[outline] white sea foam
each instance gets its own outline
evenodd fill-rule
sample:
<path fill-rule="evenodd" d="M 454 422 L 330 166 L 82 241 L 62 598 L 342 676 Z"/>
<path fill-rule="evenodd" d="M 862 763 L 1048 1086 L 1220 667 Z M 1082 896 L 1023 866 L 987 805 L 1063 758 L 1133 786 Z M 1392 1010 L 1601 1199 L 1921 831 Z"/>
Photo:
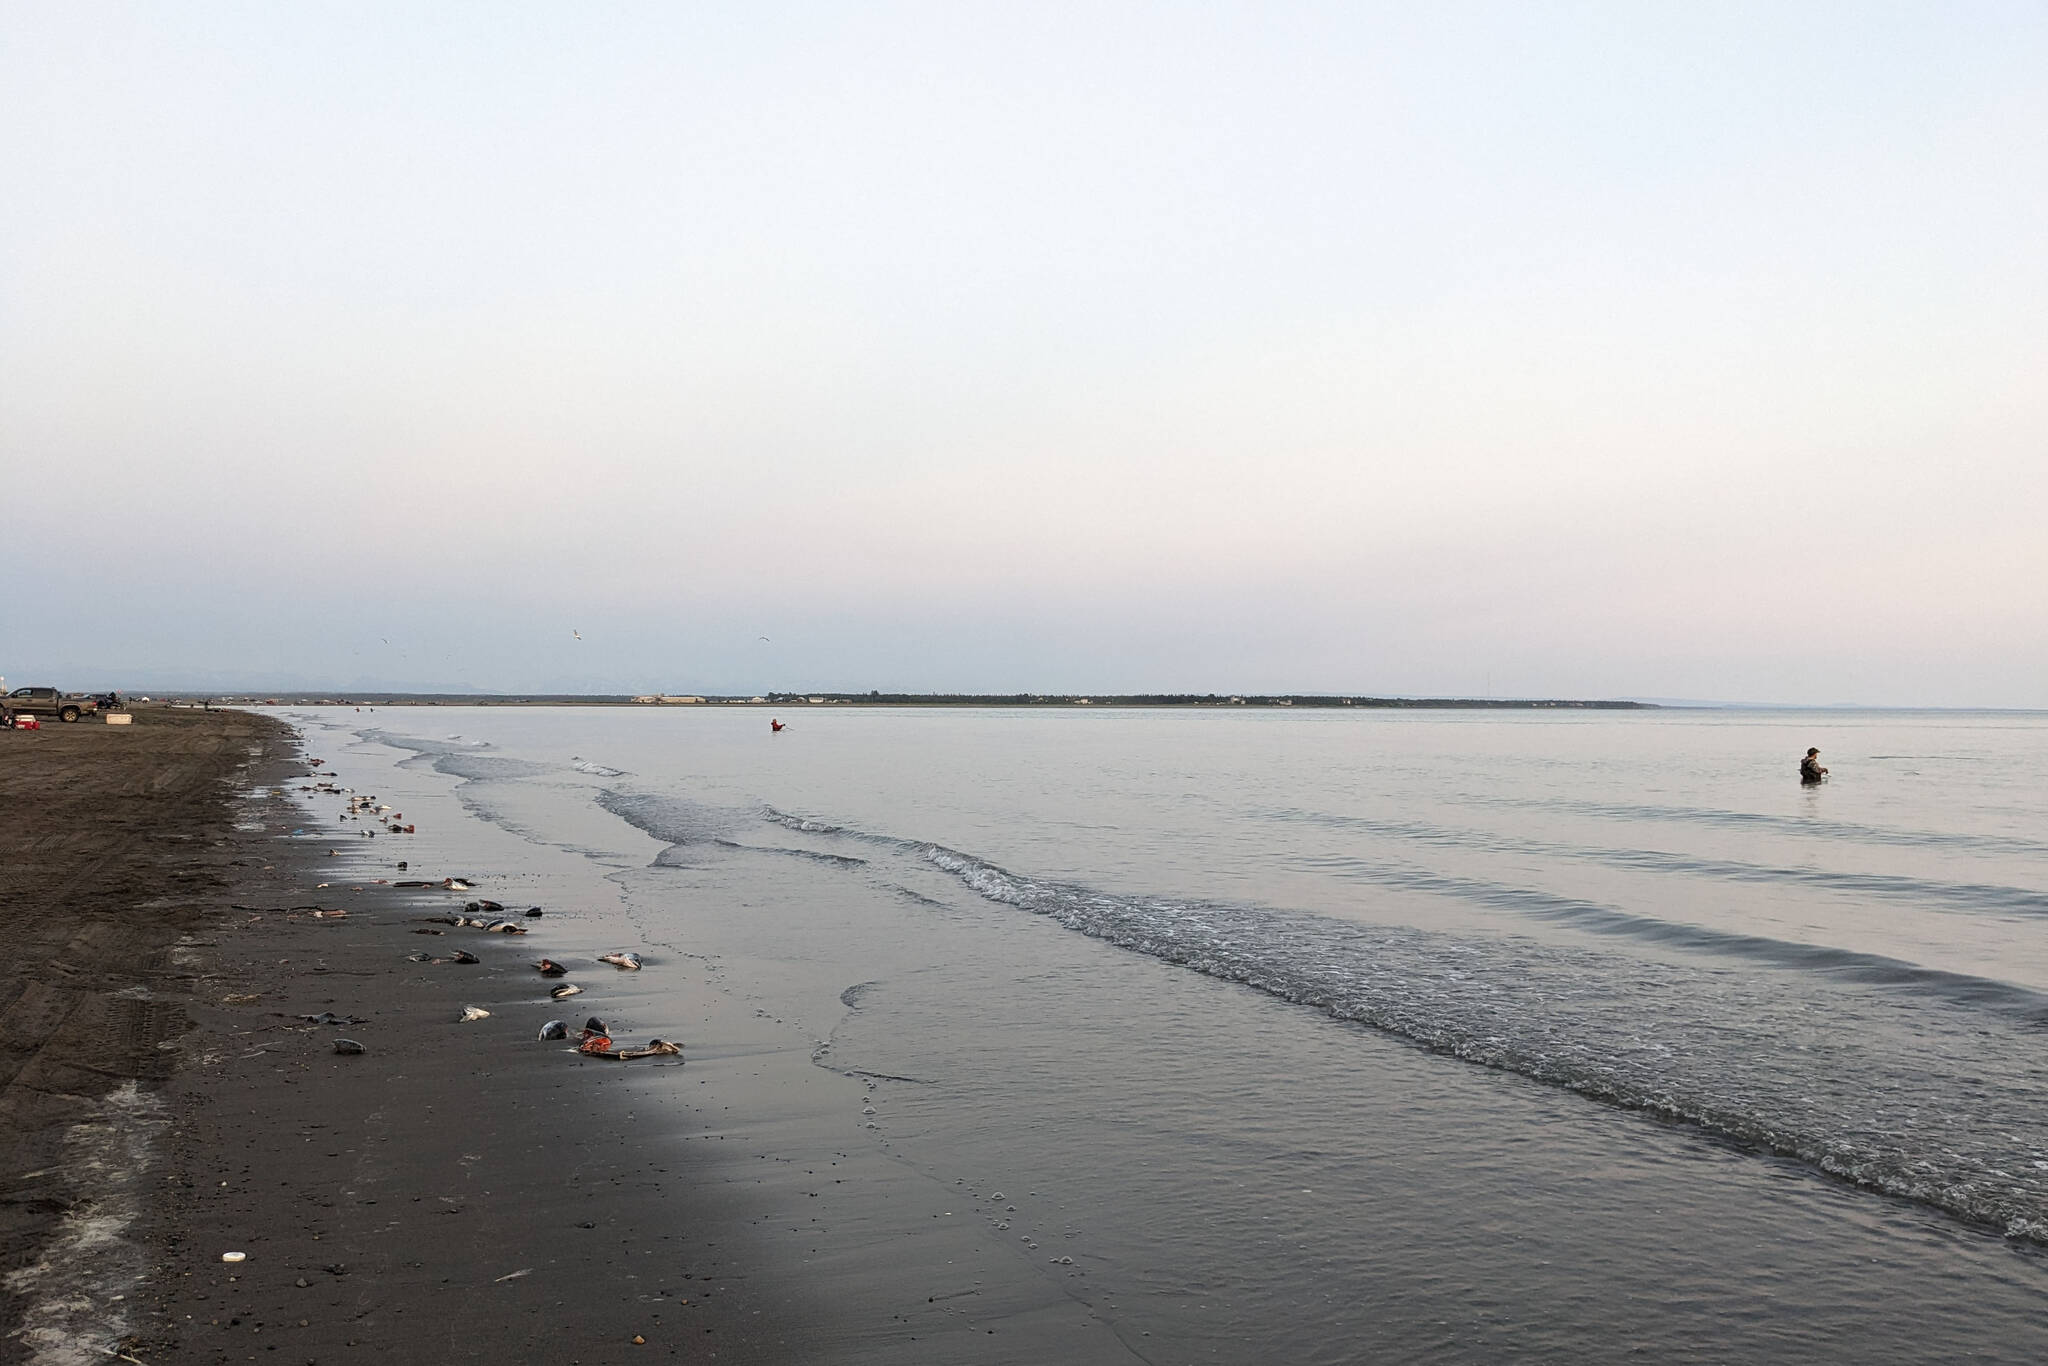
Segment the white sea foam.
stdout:
<path fill-rule="evenodd" d="M 1473 1063 L 1508 1070 L 1804 1161 L 1833 1175 L 2032 1240 L 2048 1227 L 2048 1172 L 2029 1165 L 2048 1145 L 2048 1095 L 2010 1095 L 1988 1112 L 1979 1096 L 1978 1075 L 2025 1075 L 2034 1068 L 2048 997 L 2006 984 L 1923 970 L 1866 955 L 1802 952 L 1802 946 L 1708 942 L 1721 952 L 1695 961 L 1650 959 L 1516 936 L 1460 938 L 1408 927 L 1374 926 L 1260 907 L 1125 895 L 1018 874 L 946 846 L 869 834 L 775 811 L 772 818 L 791 830 L 834 834 L 919 857 L 990 901 L 1019 908 L 1099 939 L 1394 1034 Z M 1801 1042 L 1823 1010 L 1836 1037 L 1855 1040 L 1853 1068 L 1836 1048 L 1815 1053 Z M 1788 992 L 1785 969 L 1810 967 L 1810 978 Z M 1727 962 L 1744 948 L 1762 965 Z"/>
<path fill-rule="evenodd" d="M 131 1233 L 147 1199 L 156 1138 L 166 1122 L 161 1101 L 130 1079 L 100 1102 L 98 1115 L 71 1127 L 64 1140 L 64 1174 L 80 1195 L 70 1203 L 38 1262 L 9 1273 L 5 1287 L 24 1304 L 15 1336 L 31 1366 L 97 1366 L 110 1360 L 113 1349 L 131 1329 L 127 1302 L 148 1269 L 148 1255 Z"/>

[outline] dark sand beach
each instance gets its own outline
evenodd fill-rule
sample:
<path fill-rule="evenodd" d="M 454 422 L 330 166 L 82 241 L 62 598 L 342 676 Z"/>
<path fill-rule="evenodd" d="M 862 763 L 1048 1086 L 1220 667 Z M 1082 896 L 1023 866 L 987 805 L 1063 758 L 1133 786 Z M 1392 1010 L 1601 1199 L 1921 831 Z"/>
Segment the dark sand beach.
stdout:
<path fill-rule="evenodd" d="M 317 787 L 335 773 L 304 764 L 289 726 L 244 712 L 140 709 L 131 728 L 76 724 L 8 737 L 0 781 L 6 811 L 5 1164 L 6 1319 L 0 1359 L 36 1363 L 298 1361 L 1102 1361 L 1136 1361 L 1109 1323 L 1075 1305 L 953 1208 L 959 1199 L 845 1136 L 862 1085 L 814 1066 L 810 1044 L 714 980 L 707 966 L 673 958 L 631 975 L 598 965 L 570 907 L 518 937 L 436 924 L 473 897 L 513 895 L 476 867 L 444 867 L 435 828 L 374 840 L 340 837 L 343 796 Z M 686 1057 L 608 1063 L 535 1038 L 530 1017 L 557 1016 L 577 1029 L 590 1014 L 604 1015 L 623 1049 L 660 1031 L 689 1045 Z M 544 954 L 571 957 L 592 993 L 553 1004 L 531 962 Z M 392 884 L 482 874 L 475 892 Z M 480 1001 L 494 1018 L 461 1024 L 463 1006 Z M 681 989 L 690 1017 L 653 1002 Z M 415 962 L 463 949 L 479 962 Z M 305 1020 L 326 1011 L 354 1022 L 340 1027 Z M 363 1043 L 361 1055 L 336 1054 L 337 1037 Z"/>
<path fill-rule="evenodd" d="M 0 1267 L 5 1273 L 8 1354 L 25 1352 L 21 1314 L 33 1306 L 43 1348 L 84 1324 L 53 1305 L 80 1296 L 76 1276 L 106 1271 L 106 1260 L 63 1259 L 106 1234 L 127 1245 L 137 1237 L 140 1189 L 132 1182 L 108 1180 L 109 1152 L 160 1129 L 155 1099 L 173 1071 L 195 979 L 179 947 L 207 931 L 223 893 L 241 870 L 230 838 L 239 777 L 279 754 L 286 728 L 245 714 L 153 711 L 128 727 L 51 724 L 39 732 L 0 732 L 0 927 L 8 949 L 0 968 L 0 1159 L 7 1197 L 0 1205 Z"/>
<path fill-rule="evenodd" d="M 2038 1254 L 2020 1230 L 1983 1227 L 1498 1067 L 1478 1067 L 1246 985 L 1372 958 L 1408 966 L 1375 978 L 1369 997 L 1436 1028 L 1457 1026 L 1476 982 L 1488 1031 L 1571 1031 L 1572 1053 L 1682 1087 L 1705 1039 L 1732 1038 L 1702 1075 L 1746 1086 L 1760 1123 L 1802 1118 L 1774 1089 L 1925 1100 L 1889 1138 L 2016 1203 L 2048 1167 L 2030 1094 L 2034 960 L 2002 917 L 1967 936 L 1969 907 L 2029 904 L 2037 845 L 1920 830 L 1910 894 L 1945 907 L 1946 966 L 2003 951 L 2012 983 L 1970 978 L 1987 1007 L 1948 994 L 1959 976 L 1869 988 L 1782 967 L 1622 954 L 1487 932 L 1464 900 L 1431 902 L 1439 933 L 1079 889 L 1097 931 L 1215 930 L 1257 959 L 1215 958 L 1231 980 L 1067 929 L 1057 883 L 1023 882 L 941 844 L 866 835 L 743 802 L 756 783 L 870 817 L 1054 867 L 1081 830 L 1160 887 L 1224 849 L 1211 880 L 1253 857 L 1236 832 L 1309 855 L 1329 844 L 1310 820 L 1201 822 L 1177 781 L 1164 800 L 1203 848 L 1154 848 L 1117 832 L 1168 827 L 1115 782 L 1196 747 L 1186 732 L 1060 719 L 1005 742 L 988 719 L 960 720 L 973 744 L 921 741 L 928 762 L 871 800 L 860 794 L 912 750 L 886 712 L 802 751 L 722 720 L 671 733 L 590 713 L 492 721 L 489 733 L 408 740 L 364 713 L 292 716 L 145 709 L 132 727 L 57 726 L 0 740 L 6 907 L 4 1360 L 29 1362 L 456 1361 L 1011 1362 L 1748 1359 L 2038 1359 Z M 1340 807 L 1317 783 L 1329 742 L 1290 727 L 1306 768 L 1276 757 L 1268 722 L 1207 735 L 1211 789 L 1272 783 Z M 1692 895 L 1732 871 L 1748 886 L 1813 843 L 1801 824 L 1782 853 L 1734 865 L 1706 821 L 1707 853 L 1629 905 Z M 1494 846 L 1526 860 L 1531 841 L 1486 827 L 1485 810 L 1444 812 L 1466 836 L 1442 865 L 1469 902 Z M 679 1039 L 686 1057 L 593 1061 L 536 1027 L 595 1015 L 623 1047 Z M 1026 777 L 1064 740 L 1072 753 L 1038 807 L 1015 788 L 975 816 L 988 765 Z M 1747 730 L 1676 725 L 1627 733 L 1708 767 Z M 1513 766 L 1550 753 L 1562 731 L 1489 722 L 1484 750 Z M 2010 1108 L 1976 1123 L 1958 1058 L 2016 1081 Z M 1566 886 L 1611 885 L 1580 866 L 1615 837 L 1598 826 L 1548 870 Z M 514 936 L 446 922 L 487 898 L 530 931 Z M 583 994 L 555 1003 L 534 960 L 563 961 Z M 1812 1049 L 1811 1015 L 1857 1041 L 1857 1057 Z M 1547 996 L 1522 1015 L 1497 1005 L 1533 977 Z M 1635 1046 L 1674 1019 L 1688 1052 Z M 1389 838 L 1408 859 L 1430 851 L 1406 818 Z M 951 788 L 928 756 L 976 755 Z M 1467 733 L 1453 727 L 1413 741 L 1432 756 Z M 646 969 L 619 972 L 598 955 L 630 947 Z M 1407 913 L 1377 882 L 1359 907 Z M 1857 828 L 1837 802 L 1825 848 Z M 1379 750 L 1415 728 L 1353 737 Z"/>
<path fill-rule="evenodd" d="M 788 1304 L 766 1315 L 719 1245 L 716 1202 L 697 1202 L 674 1154 L 638 1139 L 620 1065 L 503 1047 L 449 1024 L 485 966 L 416 966 L 403 951 L 449 941 L 408 935 L 424 908 L 374 883 L 316 889 L 325 847 L 280 839 L 300 818 L 280 797 L 236 794 L 297 773 L 287 727 L 246 713 L 142 710 L 131 729 L 76 724 L 8 737 L 0 778 L 5 848 L 4 1113 L 6 1360 L 192 1361 L 479 1360 L 768 1360 L 794 1324 Z M 481 944 L 465 938 L 502 972 L 515 968 L 519 941 Z M 342 1031 L 293 1018 L 325 1010 L 364 1021 Z M 335 1036 L 361 1039 L 366 1055 L 336 1056 Z M 314 904 L 349 910 L 347 918 L 313 917 Z"/>

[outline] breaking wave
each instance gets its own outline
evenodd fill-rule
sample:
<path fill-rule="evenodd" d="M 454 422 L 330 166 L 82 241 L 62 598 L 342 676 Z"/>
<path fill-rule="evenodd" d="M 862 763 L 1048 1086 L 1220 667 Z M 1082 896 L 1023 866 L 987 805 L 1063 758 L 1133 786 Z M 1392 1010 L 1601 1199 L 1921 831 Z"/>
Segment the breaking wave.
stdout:
<path fill-rule="evenodd" d="M 1487 831 L 1452 828 L 1415 821 L 1390 821 L 1293 810 L 1259 813 L 1277 819 L 1363 833 L 1408 843 L 1589 861 L 1632 870 L 1751 883 L 1796 883 L 1846 895 L 1902 901 L 1923 909 L 1953 909 L 1996 914 L 2048 915 L 2048 892 L 1997 884 L 1971 883 L 1873 873 L 1783 866 L 1640 849 L 1589 847 Z M 1336 869 L 1342 860 L 1319 861 L 1317 867 Z"/>
<path fill-rule="evenodd" d="M 1409 1040 L 1433 1051 L 1534 1079 L 1804 1162 L 1843 1179 L 2030 1240 L 2048 1244 L 2048 1102 L 2044 1102 L 2042 1049 L 2048 997 L 2021 987 L 1866 954 L 1707 931 L 1467 878 L 1407 883 L 1461 898 L 1502 898 L 1604 931 L 1654 938 L 1687 951 L 1672 961 L 1510 934 L 1465 936 L 1252 906 L 1118 893 L 1020 874 L 946 846 L 857 831 L 770 810 L 768 817 L 789 830 L 890 851 L 941 870 L 987 901 L 1045 917 L 1086 935 Z"/>
<path fill-rule="evenodd" d="M 1569 813 L 1628 822 L 1659 821 L 1681 826 L 1704 826 L 1832 838 L 1866 845 L 1949 849 L 2039 857 L 2048 855 L 2048 842 L 2009 835 L 1887 827 L 1847 821 L 1703 807 L 1604 802 L 1551 795 L 1535 798 L 1485 792 L 1462 792 L 1456 798 L 1462 804 Z"/>

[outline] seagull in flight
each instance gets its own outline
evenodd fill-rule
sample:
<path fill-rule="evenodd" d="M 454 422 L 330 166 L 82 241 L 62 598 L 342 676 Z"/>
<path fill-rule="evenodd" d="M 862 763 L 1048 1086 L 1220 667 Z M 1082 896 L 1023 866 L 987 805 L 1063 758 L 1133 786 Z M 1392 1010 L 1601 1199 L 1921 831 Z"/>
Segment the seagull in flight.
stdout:
<path fill-rule="evenodd" d="M 765 642 L 770 640 L 770 638 L 764 635 L 758 637 L 758 639 Z"/>
<path fill-rule="evenodd" d="M 572 628 L 572 636 L 577 640 L 581 642 L 582 638 L 579 630 Z"/>

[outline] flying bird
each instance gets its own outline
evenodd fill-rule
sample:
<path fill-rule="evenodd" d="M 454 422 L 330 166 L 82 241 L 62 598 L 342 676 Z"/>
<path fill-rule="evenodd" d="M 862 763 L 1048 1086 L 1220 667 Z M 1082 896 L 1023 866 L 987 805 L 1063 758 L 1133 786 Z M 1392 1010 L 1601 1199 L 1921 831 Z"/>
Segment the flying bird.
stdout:
<path fill-rule="evenodd" d="M 572 636 L 577 640 L 581 642 L 582 638 L 579 630 L 572 629 Z"/>

